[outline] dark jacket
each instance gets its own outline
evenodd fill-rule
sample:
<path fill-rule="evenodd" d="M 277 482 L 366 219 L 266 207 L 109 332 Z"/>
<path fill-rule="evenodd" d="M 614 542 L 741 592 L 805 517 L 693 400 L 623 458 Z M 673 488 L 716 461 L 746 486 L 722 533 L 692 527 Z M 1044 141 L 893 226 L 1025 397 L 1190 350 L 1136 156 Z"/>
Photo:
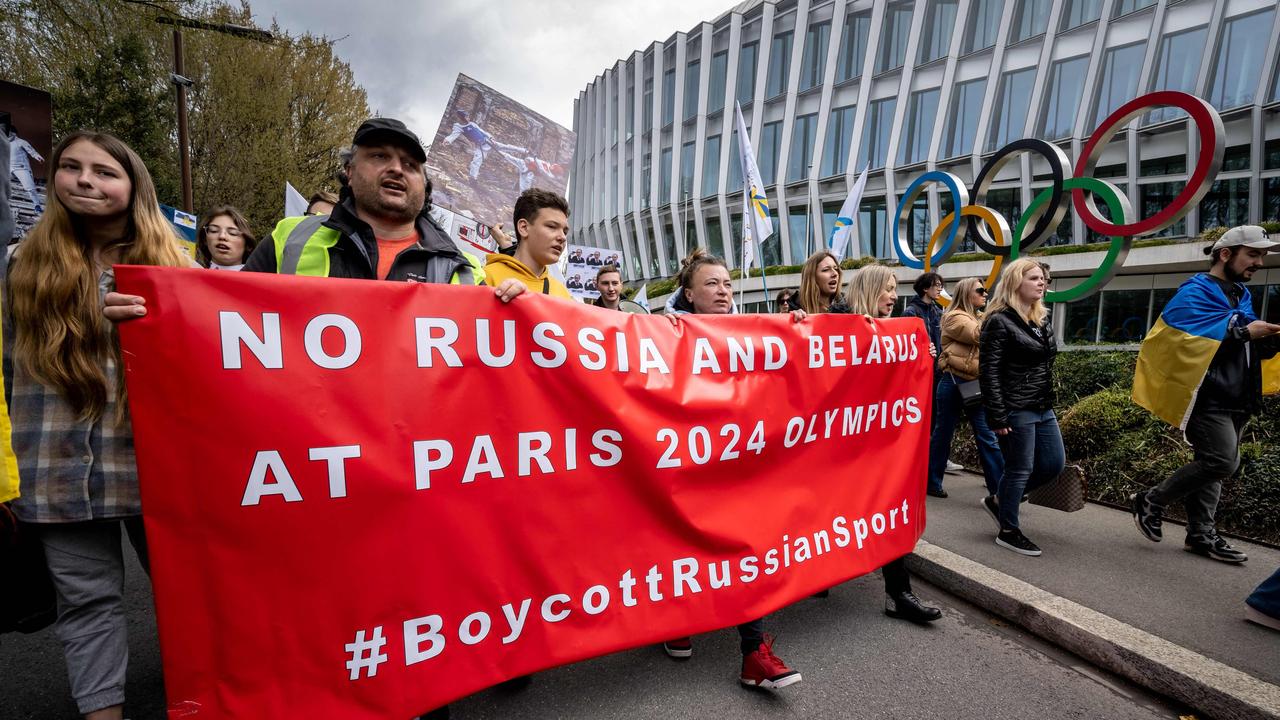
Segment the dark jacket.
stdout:
<path fill-rule="evenodd" d="M 985 318 L 980 337 L 979 376 L 983 400 L 989 425 L 993 429 L 1010 427 L 1009 414 L 1017 410 L 1043 411 L 1053 407 L 1055 399 L 1052 368 L 1057 349 L 1051 324 L 1047 316 L 1042 326 L 1032 327 L 1011 307 Z"/>
<path fill-rule="evenodd" d="M 1216 352 L 1196 396 L 1195 412 L 1233 412 L 1253 414 L 1261 410 L 1262 384 L 1262 361 L 1273 357 L 1280 348 L 1280 338 L 1271 337 L 1250 341 L 1246 323 L 1238 313 L 1232 320 L 1227 333 Z M 1209 275 L 1211 279 L 1221 287 L 1233 307 L 1238 307 L 1244 295 L 1243 285 L 1222 280 Z"/>
<path fill-rule="evenodd" d="M 845 300 L 844 295 L 838 293 L 826 311 L 827 313 L 842 314 L 849 314 L 851 311 Z M 788 310 L 792 311 L 804 309 L 800 306 L 799 293 L 797 292 L 788 297 L 786 302 Z"/>
<path fill-rule="evenodd" d="M 469 277 L 477 274 L 468 260 L 448 236 L 429 218 L 426 207 L 415 220 L 419 243 L 401 252 L 393 263 L 386 279 L 391 280 L 424 282 L 431 281 L 447 282 L 456 272 Z M 377 279 L 378 245 L 372 228 L 355 215 L 354 201 L 348 192 L 344 192 L 343 198 L 322 226 L 338 231 L 340 238 L 329 250 L 329 277 L 363 279 Z M 241 271 L 278 273 L 276 248 L 278 243 L 282 248 L 287 239 L 283 223 L 255 248 Z"/>
<path fill-rule="evenodd" d="M 904 312 L 904 316 L 921 318 L 925 323 L 927 334 L 935 349 L 940 353 L 942 340 L 941 325 L 942 310 L 937 303 L 927 303 L 918 296 L 909 301 Z"/>

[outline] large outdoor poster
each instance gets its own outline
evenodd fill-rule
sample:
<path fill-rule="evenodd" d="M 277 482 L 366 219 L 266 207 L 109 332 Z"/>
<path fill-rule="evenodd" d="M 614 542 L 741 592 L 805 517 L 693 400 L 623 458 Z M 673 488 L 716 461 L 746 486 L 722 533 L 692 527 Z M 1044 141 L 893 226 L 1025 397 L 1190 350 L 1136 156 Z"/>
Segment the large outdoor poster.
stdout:
<path fill-rule="evenodd" d="M 52 107 L 50 94 L 37 89 L 0 80 L 0 133 L 5 136 L 0 142 L 8 147 L 7 166 L 0 167 L 7 180 L 0 181 L 0 192 L 7 192 L 8 196 L 13 240 L 20 239 L 36 223 L 44 208 L 48 169 L 46 159 L 52 155 Z"/>
<path fill-rule="evenodd" d="M 919 319 L 871 320 L 859 315 L 820 315 L 796 323 L 781 315 L 660 317 L 607 311 L 529 293 L 504 306 L 488 289 L 119 266 L 119 288 L 147 297 L 148 316 L 121 326 L 171 718 L 407 718 L 496 683 L 556 665 L 755 619 L 910 552 L 922 532 L 932 363 Z"/>
<path fill-rule="evenodd" d="M 458 212 L 469 211 L 477 221 L 490 226 L 500 222 L 510 225 L 515 199 L 526 189 L 536 186 L 565 195 L 576 137 L 574 133 L 491 88 L 465 75 L 459 74 L 440 125 L 431 144 L 427 160 L 428 172 L 434 183 L 433 202 Z"/>

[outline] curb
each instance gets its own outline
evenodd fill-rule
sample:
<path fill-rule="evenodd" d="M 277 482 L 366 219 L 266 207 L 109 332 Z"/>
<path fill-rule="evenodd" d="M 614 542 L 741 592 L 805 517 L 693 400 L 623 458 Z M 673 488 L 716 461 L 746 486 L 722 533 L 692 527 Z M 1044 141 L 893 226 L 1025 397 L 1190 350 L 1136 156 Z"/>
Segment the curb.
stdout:
<path fill-rule="evenodd" d="M 907 560 L 910 570 L 926 580 L 1136 684 L 1180 702 L 1217 720 L 1280 720 L 1280 687 L 1252 677 L 1248 674 L 945 549 L 922 540 Z"/>

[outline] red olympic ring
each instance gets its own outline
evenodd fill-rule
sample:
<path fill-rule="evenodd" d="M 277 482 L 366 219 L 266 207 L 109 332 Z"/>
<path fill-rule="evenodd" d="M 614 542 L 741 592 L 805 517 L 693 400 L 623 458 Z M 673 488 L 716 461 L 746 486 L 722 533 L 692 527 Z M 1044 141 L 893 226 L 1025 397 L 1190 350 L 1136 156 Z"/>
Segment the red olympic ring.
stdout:
<path fill-rule="evenodd" d="M 1092 195 L 1080 189 L 1072 190 L 1075 211 L 1087 227 L 1105 236 L 1141 236 L 1156 233 L 1174 224 L 1207 194 L 1221 167 L 1225 149 L 1225 134 L 1221 118 L 1208 102 L 1183 92 L 1159 91 L 1136 98 L 1117 109 L 1094 131 L 1082 152 L 1075 170 L 1076 179 L 1091 176 L 1104 148 L 1115 135 L 1131 121 L 1154 107 L 1169 106 L 1180 108 L 1189 114 L 1200 136 L 1199 153 L 1194 170 L 1183 189 L 1170 205 L 1151 217 L 1131 223 L 1114 224 L 1099 216 Z"/>

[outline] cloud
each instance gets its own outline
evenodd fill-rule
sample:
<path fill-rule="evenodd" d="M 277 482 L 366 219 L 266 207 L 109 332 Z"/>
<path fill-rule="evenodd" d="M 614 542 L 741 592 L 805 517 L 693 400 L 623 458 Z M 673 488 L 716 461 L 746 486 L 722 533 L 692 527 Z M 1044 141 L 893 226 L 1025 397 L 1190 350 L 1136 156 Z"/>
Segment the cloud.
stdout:
<path fill-rule="evenodd" d="M 571 129 L 573 102 L 590 81 L 621 58 L 730 10 L 733 0 L 653 0 L 619 3 L 578 0 L 543 0 L 538 2 L 433 0 L 413 2 L 373 0 L 363 3 L 317 3 L 312 0 L 258 0 L 252 6 L 259 25 L 269 25 L 273 17 L 290 33 L 310 32 L 338 39 L 336 53 L 351 64 L 357 81 L 368 91 L 370 105 L 377 113 L 402 119 L 423 138 L 434 135 L 458 72 L 467 74 Z"/>

